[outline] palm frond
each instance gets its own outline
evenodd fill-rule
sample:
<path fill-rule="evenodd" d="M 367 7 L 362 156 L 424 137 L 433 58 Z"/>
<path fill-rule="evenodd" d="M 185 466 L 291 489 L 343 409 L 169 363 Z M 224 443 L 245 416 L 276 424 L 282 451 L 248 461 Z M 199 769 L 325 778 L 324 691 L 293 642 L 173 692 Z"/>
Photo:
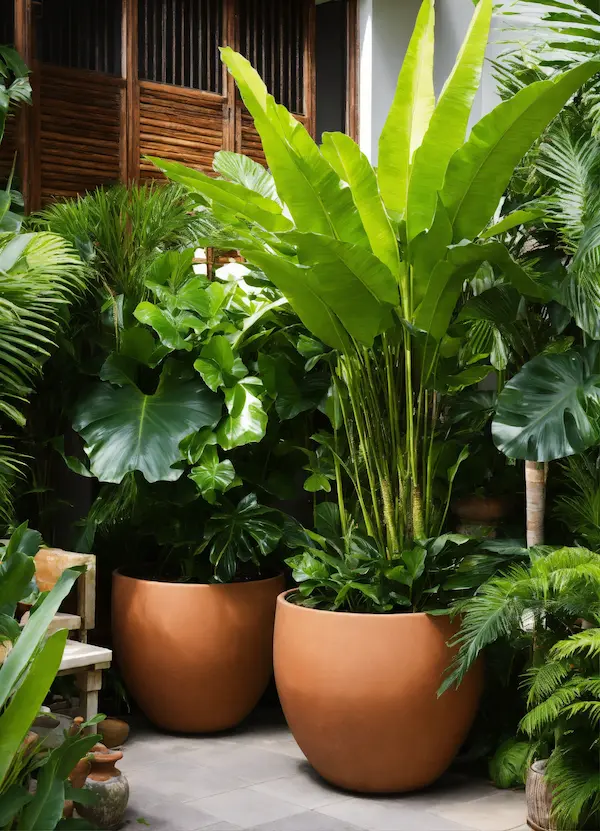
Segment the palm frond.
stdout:
<path fill-rule="evenodd" d="M 533 667 L 526 671 L 524 675 L 524 684 L 529 687 L 528 700 L 528 705 L 537 704 L 555 691 L 558 687 L 569 675 L 571 670 L 571 666 L 567 660 L 559 660 L 553 661 L 551 660 L 538 666 Z"/>
<path fill-rule="evenodd" d="M 600 628 L 592 628 L 590 629 L 585 629 L 572 635 L 567 639 L 559 641 L 552 649 L 551 656 L 553 660 L 572 659 L 578 656 L 584 657 L 588 659 L 596 659 L 600 660 Z"/>
<path fill-rule="evenodd" d="M 600 820 L 600 759 L 597 752 L 585 752 L 578 748 L 563 748 L 559 745 L 550 756 L 546 771 L 546 777 L 553 790 L 553 815 L 560 829 L 568 829 L 581 828 L 593 819 Z M 595 823 L 590 827 L 600 827 Z"/>

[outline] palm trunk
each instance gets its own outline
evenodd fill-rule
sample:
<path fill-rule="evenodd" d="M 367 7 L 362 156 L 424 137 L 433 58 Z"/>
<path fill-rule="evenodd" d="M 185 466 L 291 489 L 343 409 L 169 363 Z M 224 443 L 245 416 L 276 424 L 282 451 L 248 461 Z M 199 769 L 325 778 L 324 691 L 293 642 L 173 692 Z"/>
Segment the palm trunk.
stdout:
<path fill-rule="evenodd" d="M 546 488 L 547 472 L 547 464 L 537 462 L 525 461 L 526 506 L 527 547 L 544 544 L 544 523 Z"/>

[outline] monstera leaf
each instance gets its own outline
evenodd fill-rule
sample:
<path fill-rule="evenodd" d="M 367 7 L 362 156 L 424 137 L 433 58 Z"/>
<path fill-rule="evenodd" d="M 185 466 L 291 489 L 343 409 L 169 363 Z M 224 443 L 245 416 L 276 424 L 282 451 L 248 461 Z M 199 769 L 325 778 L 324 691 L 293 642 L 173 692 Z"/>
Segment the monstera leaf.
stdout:
<path fill-rule="evenodd" d="M 540 355 L 528 363 L 506 386 L 498 398 L 496 415 L 492 427 L 494 441 L 497 447 L 509 457 L 542 462 L 549 461 L 580 453 L 600 440 L 600 375 L 599 344 L 595 343 L 586 349 L 569 351 L 561 354 Z"/>
<path fill-rule="evenodd" d="M 72 427 L 85 439 L 92 472 L 102 482 L 120 483 L 127 473 L 140 470 L 148 482 L 173 481 L 181 476 L 182 471 L 173 469 L 172 465 L 183 458 L 179 445 L 185 437 L 207 426 L 214 426 L 221 415 L 222 405 L 219 397 L 213 393 L 198 379 L 182 381 L 170 364 L 166 364 L 157 389 L 153 395 L 146 395 L 137 386 L 130 384 L 117 388 L 107 383 L 98 384 L 78 405 Z"/>

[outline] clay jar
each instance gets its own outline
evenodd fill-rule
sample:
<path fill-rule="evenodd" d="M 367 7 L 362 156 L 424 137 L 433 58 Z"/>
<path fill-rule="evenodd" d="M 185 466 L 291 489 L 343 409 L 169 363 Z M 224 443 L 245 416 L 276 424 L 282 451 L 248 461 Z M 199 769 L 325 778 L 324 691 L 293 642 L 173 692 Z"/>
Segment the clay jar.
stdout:
<path fill-rule="evenodd" d="M 129 735 L 130 728 L 128 723 L 119 719 L 108 717 L 101 722 L 98 729 L 102 735 L 103 743 L 109 748 L 115 748 L 125 743 Z"/>
<path fill-rule="evenodd" d="M 281 702 L 290 729 L 309 762 L 324 779 L 346 790 L 369 793 L 402 792 L 420 789 L 434 782 L 448 767 L 463 742 L 475 716 L 483 680 L 482 665 L 475 665 L 458 689 L 453 688 L 438 698 L 437 692 L 456 651 L 446 646 L 459 627 L 445 617 L 422 614 L 356 614 L 315 610 L 289 603 L 289 592 L 278 597 L 274 644 L 275 677 Z"/>
<path fill-rule="evenodd" d="M 122 819 L 128 804 L 129 796 L 129 786 L 126 778 L 114 765 L 123 758 L 123 753 L 119 751 L 110 751 L 102 744 L 96 744 L 91 753 L 91 769 L 85 781 L 84 788 L 92 792 L 95 796 L 93 804 L 85 805 L 75 802 L 75 806 L 79 815 L 89 820 L 101 829 L 110 829 L 116 827 Z"/>
<path fill-rule="evenodd" d="M 265 690 L 272 672 L 273 634 L 276 599 L 284 587 L 283 576 L 263 580 L 226 584 L 201 584 L 171 583 L 138 579 L 115 572 L 113 579 L 113 627 L 114 647 L 127 688 L 148 718 L 158 726 L 170 731 L 206 733 L 221 731 L 235 726 L 250 713 Z"/>

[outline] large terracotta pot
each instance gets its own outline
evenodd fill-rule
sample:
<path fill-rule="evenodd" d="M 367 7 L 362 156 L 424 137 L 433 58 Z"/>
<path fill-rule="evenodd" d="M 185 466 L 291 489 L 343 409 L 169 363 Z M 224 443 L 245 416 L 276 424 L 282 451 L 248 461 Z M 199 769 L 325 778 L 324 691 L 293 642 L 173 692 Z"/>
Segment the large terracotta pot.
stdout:
<path fill-rule="evenodd" d="M 431 617 L 424 614 L 377 615 L 319 611 L 288 603 L 289 592 L 278 597 L 274 644 L 275 678 L 284 713 L 296 741 L 317 773 L 339 787 L 358 792 L 403 792 L 421 788 L 435 781 L 447 768 L 463 742 L 475 716 L 483 681 L 482 666 L 476 665 L 460 686 L 437 698 L 437 691 L 455 652 L 446 645 L 458 627 L 446 617 Z"/>
<path fill-rule="evenodd" d="M 115 572 L 113 579 L 113 632 L 115 651 L 128 689 L 149 719 L 164 729 L 182 732 L 215 732 L 233 727 L 245 718 L 255 706 L 267 686 L 272 670 L 272 640 L 276 598 L 285 585 L 282 576 L 259 581 L 221 585 L 170 583 L 137 579 Z"/>

